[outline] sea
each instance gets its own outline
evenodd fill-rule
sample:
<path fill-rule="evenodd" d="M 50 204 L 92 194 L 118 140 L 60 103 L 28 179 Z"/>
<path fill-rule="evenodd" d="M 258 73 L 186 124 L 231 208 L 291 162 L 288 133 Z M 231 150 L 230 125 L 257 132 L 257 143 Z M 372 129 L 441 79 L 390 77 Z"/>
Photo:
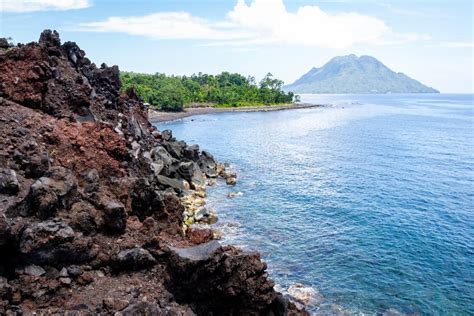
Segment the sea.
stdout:
<path fill-rule="evenodd" d="M 283 292 L 297 282 L 320 293 L 323 299 L 308 308 L 313 314 L 378 315 L 385 313 L 425 315 L 474 315 L 474 94 L 393 94 L 388 95 L 301 95 L 301 102 L 324 105 L 316 108 L 267 112 L 213 114 L 190 117 L 178 121 L 156 124 L 160 130 L 171 129 L 176 138 L 199 144 L 201 149 L 210 151 L 218 161 L 227 163 L 238 173 L 238 184 L 232 188 L 221 181 L 208 189 L 208 205 L 216 210 L 220 220 L 214 227 L 223 233 L 222 243 L 235 244 L 247 250 L 258 250 L 268 265 L 269 275 Z M 228 193 L 239 193 L 233 198 L 228 197 Z"/>

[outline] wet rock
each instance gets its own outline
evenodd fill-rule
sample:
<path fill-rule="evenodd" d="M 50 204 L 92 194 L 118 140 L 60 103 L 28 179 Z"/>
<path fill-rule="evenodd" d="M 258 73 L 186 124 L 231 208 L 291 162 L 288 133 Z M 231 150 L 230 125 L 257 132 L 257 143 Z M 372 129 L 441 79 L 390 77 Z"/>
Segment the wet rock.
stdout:
<path fill-rule="evenodd" d="M 238 182 L 237 181 L 235 177 L 229 177 L 227 178 L 226 179 L 226 184 L 229 185 L 233 186 L 234 185 Z"/>
<path fill-rule="evenodd" d="M 146 250 L 142 248 L 134 248 L 132 249 L 124 250 L 118 253 L 117 258 L 118 265 L 121 269 L 138 270 L 143 268 L 148 267 L 156 263 L 156 261 L 150 253 Z"/>
<path fill-rule="evenodd" d="M 201 207 L 194 215 L 194 217 L 195 221 L 207 224 L 213 224 L 217 222 L 218 218 L 216 212 L 210 208 L 206 207 Z"/>
<path fill-rule="evenodd" d="M 288 289 L 288 294 L 298 302 L 302 303 L 304 305 L 315 307 L 319 306 L 324 300 L 324 297 L 320 294 L 318 290 L 309 286 L 306 286 L 300 283 L 296 283 L 291 285 Z"/>
<path fill-rule="evenodd" d="M 16 173 L 14 170 L 10 169 L 0 168 L 0 194 L 7 194 L 11 195 L 16 194 L 19 190 L 19 183 L 17 179 Z"/>
<path fill-rule="evenodd" d="M 241 192 L 231 192 L 229 193 L 228 193 L 227 197 L 229 198 L 233 198 L 241 196 L 243 196 L 243 193 Z"/>
<path fill-rule="evenodd" d="M 77 186 L 77 181 L 74 175 L 68 170 L 62 167 L 53 167 L 42 177 L 33 183 L 27 196 L 25 202 L 28 209 L 41 218 L 47 218 L 54 215 L 57 210 L 66 206 L 68 196 L 71 195 Z"/>

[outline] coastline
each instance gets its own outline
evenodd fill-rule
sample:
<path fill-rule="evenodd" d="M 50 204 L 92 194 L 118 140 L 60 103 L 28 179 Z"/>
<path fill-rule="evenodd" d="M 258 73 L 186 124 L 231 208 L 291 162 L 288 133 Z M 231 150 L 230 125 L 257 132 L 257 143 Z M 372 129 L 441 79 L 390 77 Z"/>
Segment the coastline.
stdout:
<path fill-rule="evenodd" d="M 234 107 L 228 108 L 202 107 L 194 107 L 186 108 L 180 112 L 169 112 L 153 110 L 149 110 L 148 115 L 148 120 L 152 123 L 168 122 L 177 120 L 182 119 L 188 117 L 207 114 L 211 114 L 233 112 L 262 112 L 275 111 L 288 110 L 312 108 L 320 107 L 325 106 L 320 104 L 312 104 L 305 103 L 301 104 L 289 104 L 265 106 Z"/>

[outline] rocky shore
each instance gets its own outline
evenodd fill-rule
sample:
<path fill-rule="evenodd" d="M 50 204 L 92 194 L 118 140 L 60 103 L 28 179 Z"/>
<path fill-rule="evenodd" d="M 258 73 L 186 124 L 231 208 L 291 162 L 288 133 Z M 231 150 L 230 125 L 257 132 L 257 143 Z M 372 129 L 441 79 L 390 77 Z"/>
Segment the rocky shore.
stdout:
<path fill-rule="evenodd" d="M 274 289 L 274 283 L 267 277 L 266 266 L 257 252 L 245 252 L 232 246 L 222 246 L 215 240 L 212 230 L 194 227 L 194 223 L 211 223 L 217 220 L 216 213 L 205 207 L 206 185 L 220 177 L 232 186 L 237 176 L 215 160 L 211 154 L 175 139 L 170 131 L 158 131 L 148 122 L 147 109 L 132 89 L 122 93 L 118 67 L 102 64 L 99 68 L 86 58 L 84 52 L 73 42 L 61 43 L 56 31 L 44 30 L 38 42 L 12 47 L 1 44 L 0 52 L 0 315 L 15 315 L 96 315 L 308 315 L 304 309 L 298 308 Z"/>

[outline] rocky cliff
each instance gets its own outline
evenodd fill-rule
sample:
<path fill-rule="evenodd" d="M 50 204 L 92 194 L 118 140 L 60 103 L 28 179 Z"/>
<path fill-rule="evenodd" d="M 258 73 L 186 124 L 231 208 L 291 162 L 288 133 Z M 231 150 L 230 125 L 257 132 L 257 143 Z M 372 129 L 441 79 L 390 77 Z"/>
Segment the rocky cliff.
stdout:
<path fill-rule="evenodd" d="M 97 314 L 138 315 L 307 315 L 274 290 L 258 253 L 242 251 L 232 246 L 222 246 L 213 239 L 212 231 L 192 227 L 194 222 L 215 222 L 215 215 L 202 207 L 206 184 L 210 179 L 224 176 L 231 185 L 235 180 L 235 175 L 226 171 L 209 153 L 200 151 L 198 146 L 176 140 L 169 131 L 158 131 L 148 122 L 146 109 L 132 89 L 122 93 L 118 67 L 96 66 L 87 59 L 84 52 L 73 42 L 61 43 L 56 31 L 45 30 L 38 42 L 15 46 L 0 45 L 0 119 L 0 314 L 65 314 L 74 315 Z"/>

